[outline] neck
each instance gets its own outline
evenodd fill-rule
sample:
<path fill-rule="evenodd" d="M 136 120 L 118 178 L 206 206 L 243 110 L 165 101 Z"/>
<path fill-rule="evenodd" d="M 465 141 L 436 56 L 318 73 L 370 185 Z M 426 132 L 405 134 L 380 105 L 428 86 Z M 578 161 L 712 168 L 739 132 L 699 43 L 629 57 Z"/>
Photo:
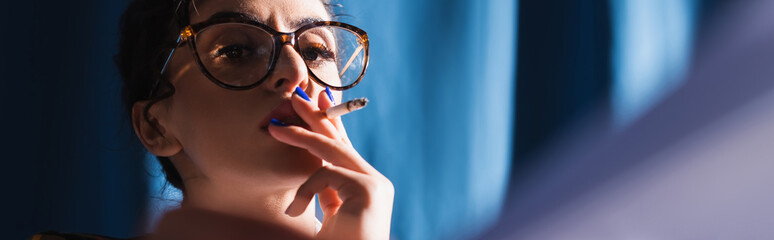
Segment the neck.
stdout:
<path fill-rule="evenodd" d="M 196 182 L 192 181 L 185 183 L 186 189 L 186 194 L 182 203 L 182 207 L 193 207 L 240 217 L 282 225 L 301 233 L 315 235 L 315 211 L 314 204 L 309 204 L 305 212 L 301 215 L 297 217 L 290 217 L 284 213 L 286 209 L 293 200 L 297 189 L 289 188 L 265 189 L 265 186 L 255 187 L 254 189 L 235 187 L 236 184 L 226 184 L 220 185 L 207 181 Z"/>

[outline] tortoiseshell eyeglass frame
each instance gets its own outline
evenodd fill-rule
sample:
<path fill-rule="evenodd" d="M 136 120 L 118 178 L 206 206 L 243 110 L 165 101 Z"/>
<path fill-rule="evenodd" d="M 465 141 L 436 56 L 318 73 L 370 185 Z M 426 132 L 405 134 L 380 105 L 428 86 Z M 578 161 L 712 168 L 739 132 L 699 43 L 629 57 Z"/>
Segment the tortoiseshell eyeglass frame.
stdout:
<path fill-rule="evenodd" d="M 333 90 L 346 90 L 352 88 L 360 82 L 364 76 L 369 62 L 369 41 L 366 31 L 345 23 L 333 21 L 320 21 L 307 24 L 301 27 L 294 32 L 279 32 L 268 26 L 259 22 L 242 18 L 217 18 L 203 22 L 186 26 L 180 33 L 175 45 L 170 51 L 160 72 L 159 77 L 149 93 L 152 98 L 167 67 L 176 49 L 188 43 L 188 44 L 200 71 L 210 80 L 217 85 L 224 88 L 232 90 L 245 90 L 253 88 L 259 85 L 265 81 L 267 77 L 271 75 L 275 67 L 283 45 L 289 44 L 300 54 L 300 50 L 298 44 L 298 36 L 305 31 L 316 27 L 327 26 L 333 26 L 346 29 L 357 35 L 363 46 L 364 58 L 364 65 L 358 78 L 351 84 L 344 86 L 333 86 L 322 81 L 307 67 L 307 72 L 312 79 L 320 85 L 328 87 Z M 225 83 L 219 80 L 210 73 L 199 58 L 199 54 L 196 50 L 196 34 L 206 28 L 215 25 L 228 23 L 239 23 L 251 25 L 261 29 L 270 34 L 273 39 L 274 49 L 266 75 L 254 83 L 246 86 L 236 86 Z"/>

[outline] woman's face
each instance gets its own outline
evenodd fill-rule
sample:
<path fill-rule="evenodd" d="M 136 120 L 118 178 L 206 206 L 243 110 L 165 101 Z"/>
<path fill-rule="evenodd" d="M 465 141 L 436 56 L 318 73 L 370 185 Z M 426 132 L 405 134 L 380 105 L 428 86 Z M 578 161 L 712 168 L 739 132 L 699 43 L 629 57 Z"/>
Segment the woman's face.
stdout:
<path fill-rule="evenodd" d="M 310 80 L 303 59 L 290 45 L 284 45 L 273 73 L 260 85 L 252 89 L 239 91 L 225 89 L 216 85 L 203 75 L 195 61 L 189 47 L 185 46 L 178 49 L 170 62 L 168 78 L 176 90 L 172 96 L 158 103 L 157 114 L 166 131 L 177 139 L 181 148 L 172 158 L 184 179 L 193 177 L 221 184 L 254 184 L 269 187 L 297 186 L 308 178 L 322 164 L 320 159 L 313 156 L 305 150 L 280 143 L 269 135 L 267 130 L 269 116 L 288 119 L 295 115 L 289 101 L 296 86 L 304 89 L 315 104 L 325 88 Z M 312 19 L 326 20 L 330 18 L 324 5 L 318 0 L 198 0 L 190 12 L 192 24 L 203 22 L 217 13 L 232 12 L 245 14 L 281 32 L 291 32 Z"/>

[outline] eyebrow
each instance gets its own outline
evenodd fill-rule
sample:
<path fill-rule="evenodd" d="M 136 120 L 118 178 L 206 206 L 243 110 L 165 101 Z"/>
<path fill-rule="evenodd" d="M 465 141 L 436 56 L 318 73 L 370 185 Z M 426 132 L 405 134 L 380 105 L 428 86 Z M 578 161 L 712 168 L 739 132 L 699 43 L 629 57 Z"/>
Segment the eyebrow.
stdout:
<path fill-rule="evenodd" d="M 210 21 L 214 19 L 227 18 L 237 18 L 249 20 L 261 23 L 261 24 L 268 25 L 266 22 L 262 21 L 253 15 L 240 12 L 228 11 L 221 11 L 223 12 L 218 12 L 209 17 L 206 21 Z M 324 19 L 316 17 L 307 17 L 305 18 L 298 19 L 290 23 L 289 27 L 293 29 L 297 29 L 304 25 L 316 22 L 324 21 Z"/>

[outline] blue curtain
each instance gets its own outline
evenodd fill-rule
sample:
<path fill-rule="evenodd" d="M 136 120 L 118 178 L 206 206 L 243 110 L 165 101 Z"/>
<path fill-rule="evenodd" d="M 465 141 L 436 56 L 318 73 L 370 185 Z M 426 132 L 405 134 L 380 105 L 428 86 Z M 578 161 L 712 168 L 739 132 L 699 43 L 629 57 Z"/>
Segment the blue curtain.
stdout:
<path fill-rule="evenodd" d="M 518 89 L 520 97 L 546 93 L 534 88 L 517 89 L 515 82 L 517 24 L 528 28 L 521 41 L 543 42 L 543 48 L 530 52 L 536 45 L 530 42 L 519 53 L 519 88 L 542 83 L 566 104 L 596 96 L 599 89 L 610 95 L 613 121 L 620 126 L 632 121 L 661 96 L 679 86 L 680 76 L 688 65 L 698 0 L 623 0 L 602 1 L 610 4 L 608 15 L 596 11 L 607 7 L 599 2 L 476 0 L 373 1 L 342 0 L 343 11 L 353 16 L 342 19 L 368 30 L 372 44 L 372 61 L 363 84 L 345 93 L 346 99 L 364 96 L 373 100 L 367 109 L 344 117 L 354 145 L 378 169 L 392 180 L 397 190 L 393 217 L 393 237 L 397 239 L 459 239 L 481 231 L 496 218 L 502 204 L 511 166 L 515 100 Z M 28 2 L 14 1 L 0 9 L 7 26 L 5 32 L 14 36 L 0 38 L 0 46 L 14 46 L 6 49 L 2 64 L 5 84 L 0 90 L 6 138 L 14 141 L 3 144 L 5 159 L 9 160 L 6 177 L 13 197 L 7 198 L 12 231 L 6 235 L 10 239 L 23 239 L 38 231 L 47 229 L 128 237 L 138 232 L 134 223 L 143 218 L 146 193 L 159 195 L 159 182 L 147 179 L 156 169 L 146 168 L 138 160 L 146 156 L 140 147 L 127 144 L 133 138 L 117 98 L 121 86 L 111 57 L 116 52 L 118 18 L 128 1 Z M 532 141 L 552 131 L 525 132 L 547 119 L 565 119 L 586 108 L 565 108 L 549 101 L 518 101 L 519 125 L 516 134 L 526 133 L 519 138 Z M 595 47 L 606 39 L 596 23 L 612 18 L 612 48 L 609 55 L 614 60 L 602 59 Z M 517 10 L 525 5 L 533 7 L 522 13 L 540 21 L 518 24 Z M 554 110 L 565 115 L 555 114 L 547 118 L 539 117 Z M 547 52 L 558 56 L 541 63 Z M 612 88 L 608 77 L 598 72 L 612 72 Z M 522 149 L 538 149 L 516 141 Z M 545 25 L 558 17 L 563 23 Z M 174 192 L 160 198 L 175 198 Z M 549 33 L 543 38 L 534 34 Z"/>
<path fill-rule="evenodd" d="M 368 97 L 371 101 L 365 110 L 344 117 L 350 138 L 363 156 L 392 181 L 396 188 L 392 236 L 398 239 L 446 239 L 463 238 L 482 231 L 495 220 L 503 202 L 510 172 L 513 107 L 515 82 L 516 6 L 513 1 L 502 0 L 485 2 L 468 0 L 444 1 L 417 1 L 402 0 L 373 2 L 353 1 L 340 1 L 343 7 L 334 9 L 343 15 L 340 20 L 355 24 L 368 32 L 371 43 L 371 60 L 366 77 L 361 84 L 345 93 L 345 98 Z M 163 188 L 164 179 L 155 160 L 149 155 L 146 162 L 153 178 L 149 183 L 149 220 L 145 227 L 149 231 L 163 211 L 176 206 L 181 194 L 172 188 Z"/>
<path fill-rule="evenodd" d="M 519 1 L 518 63 L 516 95 L 516 125 L 514 151 L 514 164 L 512 168 L 512 185 L 531 184 L 525 176 L 531 173 L 536 166 L 549 163 L 536 161 L 535 155 L 539 154 L 565 134 L 567 130 L 586 118 L 591 113 L 599 116 L 599 124 L 606 125 L 609 112 L 609 88 L 611 80 L 610 55 L 611 36 L 610 25 L 610 8 L 607 1 L 526 0 Z"/>
<path fill-rule="evenodd" d="M 515 85 L 516 5 L 514 1 L 437 0 L 351 1 L 342 1 L 343 11 L 352 16 L 341 19 L 356 24 L 368 32 L 372 45 L 370 65 L 363 84 L 345 93 L 345 98 L 367 97 L 372 101 L 365 110 L 343 117 L 355 146 L 363 156 L 395 184 L 396 193 L 391 235 L 396 239 L 458 239 L 477 233 L 494 221 L 504 200 L 511 158 L 512 127 Z"/>
<path fill-rule="evenodd" d="M 680 86 L 685 73 L 688 69 L 693 43 L 693 39 L 698 6 L 697 0 L 611 0 L 613 36 L 614 41 L 613 50 L 613 73 L 614 77 L 612 90 L 614 123 L 619 127 L 626 126 L 647 110 L 659 100 Z"/>
<path fill-rule="evenodd" d="M 120 80 L 112 58 L 117 50 L 118 17 L 126 7 L 126 1 L 94 1 L 19 1 L 3 3 L 0 18 L 6 23 L 0 43 L 4 48 L 1 61 L 3 85 L 0 89 L 0 99 L 2 103 L 3 143 L 3 181 L 9 187 L 5 189 L 3 218 L 8 222 L 4 222 L 3 239 L 27 239 L 37 232 L 48 230 L 94 233 L 123 237 L 133 236 L 136 232 L 135 223 L 142 218 L 146 189 L 146 174 L 142 168 L 142 152 L 140 146 L 129 144 L 134 134 L 127 121 L 120 100 Z"/>

